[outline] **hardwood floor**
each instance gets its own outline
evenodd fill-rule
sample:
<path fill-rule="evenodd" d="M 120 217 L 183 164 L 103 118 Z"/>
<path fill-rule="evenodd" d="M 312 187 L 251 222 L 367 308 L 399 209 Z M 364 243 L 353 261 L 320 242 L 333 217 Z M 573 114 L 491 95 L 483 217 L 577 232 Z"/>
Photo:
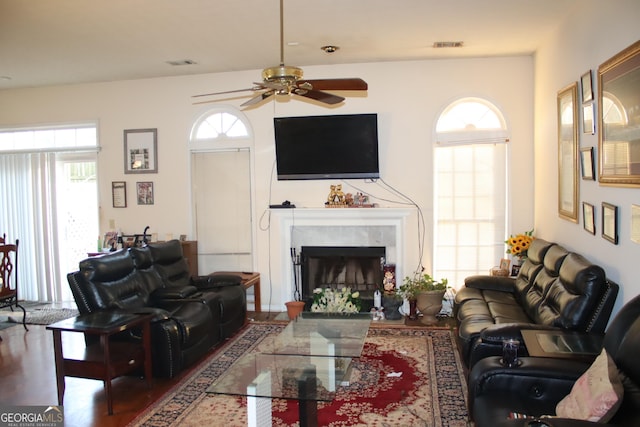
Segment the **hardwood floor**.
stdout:
<path fill-rule="evenodd" d="M 20 324 L 0 331 L 0 376 L 1 380 L 0 401 L 3 406 L 26 405 L 57 405 L 57 390 L 55 372 L 52 332 L 39 325 L 29 325 L 28 333 Z M 107 403 L 102 381 L 67 377 L 64 399 L 65 427 L 80 427 L 99 426 L 110 427 L 127 425 L 140 412 L 159 398 L 175 384 L 188 374 L 188 370 L 172 380 L 154 378 L 152 388 L 147 388 L 145 379 L 134 377 L 121 377 L 113 380 L 113 415 L 107 416 Z M 75 348 L 85 348 L 82 333 L 63 333 L 63 343 L 65 350 L 71 351 Z M 250 313 L 248 317 L 257 321 L 265 319 L 266 313 Z"/>

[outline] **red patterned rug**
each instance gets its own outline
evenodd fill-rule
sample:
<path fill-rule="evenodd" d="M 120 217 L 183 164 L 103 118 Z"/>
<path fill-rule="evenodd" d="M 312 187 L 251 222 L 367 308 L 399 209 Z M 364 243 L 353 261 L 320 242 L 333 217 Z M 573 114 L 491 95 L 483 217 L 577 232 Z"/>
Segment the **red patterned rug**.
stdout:
<path fill-rule="evenodd" d="M 457 353 L 452 333 L 445 329 L 404 328 L 370 328 L 361 358 L 354 359 L 349 385 L 340 388 L 333 402 L 320 402 L 318 408 L 319 426 L 395 426 L 461 427 L 469 425 L 466 400 L 467 390 L 464 373 Z M 136 418 L 129 426 L 247 426 L 246 398 L 208 394 L 204 392 L 213 381 L 244 353 L 258 351 L 283 329 L 282 325 L 256 323 L 248 326 L 238 337 L 227 343 L 205 361 L 193 373 L 178 384 L 161 399 Z M 272 399 L 272 425 L 276 427 L 298 426 L 297 401 Z"/>

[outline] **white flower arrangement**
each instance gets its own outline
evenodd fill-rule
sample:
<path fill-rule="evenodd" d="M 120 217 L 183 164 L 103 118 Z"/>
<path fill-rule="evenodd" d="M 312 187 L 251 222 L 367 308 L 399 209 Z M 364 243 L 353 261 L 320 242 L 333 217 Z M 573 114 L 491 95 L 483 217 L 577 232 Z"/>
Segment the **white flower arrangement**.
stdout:
<path fill-rule="evenodd" d="M 311 312 L 345 313 L 356 313 L 360 311 L 361 303 L 359 292 L 351 292 L 350 288 L 345 287 L 339 290 L 328 288 L 323 289 L 319 288 L 314 289 L 313 294 L 313 303 L 311 307 Z"/>

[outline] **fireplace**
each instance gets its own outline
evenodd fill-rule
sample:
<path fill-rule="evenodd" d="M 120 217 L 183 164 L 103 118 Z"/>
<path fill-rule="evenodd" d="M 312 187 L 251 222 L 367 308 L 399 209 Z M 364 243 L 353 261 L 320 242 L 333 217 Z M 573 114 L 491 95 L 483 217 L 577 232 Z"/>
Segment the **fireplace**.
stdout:
<path fill-rule="evenodd" d="M 383 266 L 385 262 L 386 248 L 377 246 L 302 246 L 301 251 L 301 292 L 303 300 L 308 301 L 312 300 L 314 288 L 328 288 L 340 289 L 347 286 L 354 291 L 358 290 L 364 303 L 362 308 L 371 307 L 374 293 L 381 286 L 383 278 Z"/>

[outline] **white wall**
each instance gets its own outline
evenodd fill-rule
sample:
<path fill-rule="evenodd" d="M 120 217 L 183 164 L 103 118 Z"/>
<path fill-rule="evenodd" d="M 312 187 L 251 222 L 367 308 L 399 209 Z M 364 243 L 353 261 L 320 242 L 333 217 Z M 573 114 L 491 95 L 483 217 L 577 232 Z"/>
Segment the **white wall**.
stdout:
<path fill-rule="evenodd" d="M 385 181 L 417 202 L 424 212 L 427 223 L 424 258 L 425 266 L 430 270 L 432 254 L 432 143 L 436 117 L 448 103 L 462 96 L 479 96 L 493 101 L 504 113 L 511 131 L 511 204 L 516 207 L 509 229 L 517 233 L 533 227 L 533 57 L 525 56 L 504 58 L 424 61 L 305 67 L 305 77 L 310 78 L 361 77 L 369 83 L 369 91 L 365 97 L 349 97 L 343 107 L 329 108 L 295 100 L 273 102 L 245 113 L 251 123 L 255 138 L 253 153 L 255 270 L 262 273 L 263 302 L 281 310 L 283 301 L 270 298 L 270 272 L 280 264 L 269 252 L 267 216 L 262 216 L 269 204 L 289 200 L 300 207 L 322 207 L 331 181 L 273 182 L 271 173 L 274 161 L 273 116 L 378 112 L 381 165 L 381 176 Z M 0 126 L 9 126 L 98 120 L 101 151 L 99 157 L 100 222 L 102 232 L 108 230 L 110 219 L 125 233 L 141 232 L 147 225 L 162 238 L 166 233 L 185 234 L 194 239 L 191 221 L 188 140 L 192 122 L 209 107 L 191 104 L 193 94 L 246 87 L 260 75 L 260 69 L 256 71 L 114 82 L 4 91 L 0 92 Z M 159 174 L 127 175 L 123 174 L 123 129 L 158 128 Z M 414 266 L 419 262 L 416 212 L 408 220 L 407 264 Z M 154 181 L 155 205 L 137 206 L 134 196 L 135 181 Z M 127 181 L 128 205 L 127 209 L 113 209 L 111 199 L 111 181 Z M 350 182 L 375 196 L 391 198 L 380 186 L 359 181 Z M 378 201 L 383 206 L 399 206 L 385 201 Z M 231 105 L 239 105 L 243 100 L 226 101 Z M 348 183 L 345 190 L 356 192 Z"/>
<path fill-rule="evenodd" d="M 592 261 L 603 266 L 610 278 L 622 287 L 615 310 L 640 292 L 635 263 L 640 259 L 640 245 L 630 241 L 630 204 L 640 204 L 640 188 L 625 188 L 601 186 L 597 181 L 579 181 L 579 221 L 578 225 L 557 216 L 557 134 L 556 103 L 557 91 L 580 78 L 588 69 L 597 70 L 599 65 L 640 38 L 640 3 L 636 0 L 618 0 L 607 2 L 596 0 L 584 0 L 578 3 L 578 8 L 538 51 L 535 57 L 535 187 L 535 223 L 536 235 L 551 241 L 560 242 L 568 249 L 580 252 Z M 619 242 L 616 246 L 601 237 L 601 202 L 609 202 L 619 207 Z M 596 236 L 584 231 L 581 216 L 583 200 L 596 206 Z M 595 147 L 596 159 L 599 159 L 598 136 L 580 133 L 580 147 Z M 597 88 L 597 77 L 593 83 Z"/>

